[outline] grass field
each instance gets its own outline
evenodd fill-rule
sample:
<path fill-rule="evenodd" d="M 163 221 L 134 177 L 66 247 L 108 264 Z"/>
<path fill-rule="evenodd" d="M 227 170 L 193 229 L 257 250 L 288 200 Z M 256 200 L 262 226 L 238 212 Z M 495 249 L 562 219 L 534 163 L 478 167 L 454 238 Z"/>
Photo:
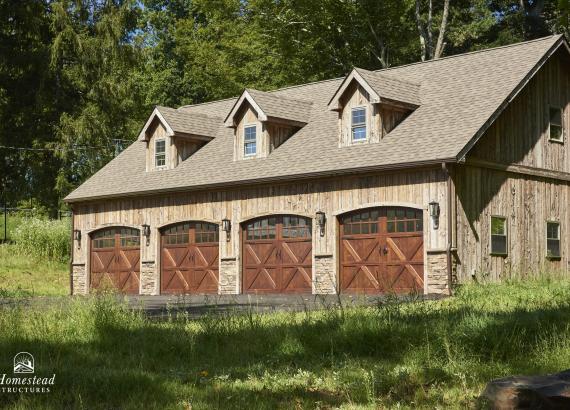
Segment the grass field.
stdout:
<path fill-rule="evenodd" d="M 0 297 L 37 296 L 50 296 L 65 295 L 69 293 L 69 265 L 63 262 L 51 261 L 45 258 L 41 258 L 22 255 L 17 250 L 15 245 L 7 244 L 0 244 Z"/>
<path fill-rule="evenodd" d="M 56 375 L 55 385 L 47 395 L 0 394 L 0 407 L 12 409 L 111 408 L 222 409 L 361 408 L 461 408 L 473 406 L 487 381 L 506 375 L 556 372 L 570 367 L 570 282 L 542 280 L 501 285 L 468 285 L 459 290 L 456 297 L 440 301 L 386 304 L 376 307 L 301 313 L 247 314 L 220 317 L 208 316 L 194 322 L 181 316 L 158 322 L 128 310 L 112 298 L 80 299 L 54 307 L 31 311 L 25 308 L 0 311 L 0 373 L 11 373 L 12 356 L 19 351 L 29 351 L 36 357 L 36 375 Z"/>

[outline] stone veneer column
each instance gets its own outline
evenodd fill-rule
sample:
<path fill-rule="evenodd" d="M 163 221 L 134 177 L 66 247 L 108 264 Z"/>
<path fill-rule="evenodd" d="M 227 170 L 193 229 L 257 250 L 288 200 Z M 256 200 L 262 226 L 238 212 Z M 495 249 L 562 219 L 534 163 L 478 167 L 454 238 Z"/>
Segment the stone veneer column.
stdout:
<path fill-rule="evenodd" d="M 449 294 L 449 289 L 447 265 L 447 256 L 445 252 L 429 253 L 428 251 L 426 264 L 427 272 L 427 290 L 428 294 Z"/>
<path fill-rule="evenodd" d="M 315 265 L 313 269 L 314 281 L 314 288 L 313 290 L 314 294 L 337 294 L 337 285 L 335 265 L 332 255 L 315 255 Z"/>
<path fill-rule="evenodd" d="M 85 264 L 72 264 L 72 277 L 73 295 L 86 295 L 88 292 L 88 285 L 86 268 Z"/>
<path fill-rule="evenodd" d="M 158 287 L 159 277 L 155 262 L 153 261 L 141 261 L 140 276 L 140 295 L 158 295 Z"/>
<path fill-rule="evenodd" d="M 238 272 L 239 272 L 237 259 L 233 257 L 228 257 L 226 258 L 222 257 L 220 261 L 219 272 L 219 294 L 236 294 L 240 293 L 239 287 L 239 283 Z"/>

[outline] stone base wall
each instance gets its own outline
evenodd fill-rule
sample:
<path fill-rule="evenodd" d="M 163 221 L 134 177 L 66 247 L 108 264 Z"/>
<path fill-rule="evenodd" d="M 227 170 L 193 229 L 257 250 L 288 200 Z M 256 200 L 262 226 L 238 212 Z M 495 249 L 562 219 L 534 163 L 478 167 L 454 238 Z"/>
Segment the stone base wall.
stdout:
<path fill-rule="evenodd" d="M 72 281 L 73 287 L 72 291 L 73 295 L 86 295 L 88 292 L 88 285 L 86 268 L 85 264 L 72 264 Z"/>
<path fill-rule="evenodd" d="M 238 261 L 234 258 L 230 258 L 224 259 L 223 257 L 220 262 L 219 271 L 219 294 L 236 294 L 240 293 L 239 285 L 239 281 L 238 274 L 239 276 Z"/>
<path fill-rule="evenodd" d="M 314 285 L 313 294 L 337 294 L 337 287 L 336 272 L 334 260 L 331 255 L 320 255 L 315 257 L 315 261 L 313 270 L 314 280 Z"/>
<path fill-rule="evenodd" d="M 428 253 L 427 256 L 426 266 L 427 270 L 427 290 L 428 294 L 449 294 L 449 289 L 447 265 L 447 256 L 445 252 L 440 252 L 436 253 Z"/>
<path fill-rule="evenodd" d="M 140 295 L 157 295 L 159 292 L 158 285 L 159 279 L 158 281 L 159 276 L 156 269 L 156 265 L 154 261 L 145 261 L 141 263 L 140 272 Z"/>

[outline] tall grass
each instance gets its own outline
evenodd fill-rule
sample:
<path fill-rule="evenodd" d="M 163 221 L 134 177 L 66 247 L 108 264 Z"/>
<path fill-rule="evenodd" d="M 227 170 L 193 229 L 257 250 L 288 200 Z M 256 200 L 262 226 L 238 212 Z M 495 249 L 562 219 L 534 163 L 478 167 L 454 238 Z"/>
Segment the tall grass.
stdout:
<path fill-rule="evenodd" d="M 55 261 L 63 262 L 69 259 L 70 231 L 70 224 L 69 220 L 52 220 L 33 217 L 18 225 L 12 232 L 12 238 L 16 245 L 16 250 L 19 254 L 30 257 L 42 258 Z"/>
<path fill-rule="evenodd" d="M 208 315 L 196 320 L 171 312 L 170 320 L 156 321 L 130 310 L 115 298 L 106 297 L 72 301 L 62 306 L 32 310 L 24 307 L 0 311 L 0 373 L 8 372 L 13 355 L 20 351 L 28 351 L 36 356 L 36 375 L 56 373 L 56 385 L 52 393 L 44 395 L 0 395 L 0 406 L 12 409 L 42 408 L 135 409 L 194 409 L 387 408 L 469 408 L 475 406 L 486 383 L 493 378 L 516 374 L 542 374 L 570 368 L 570 281 L 541 280 L 503 284 L 469 285 L 462 287 L 454 298 L 438 301 L 390 302 L 367 308 L 330 309 L 297 313 Z"/>

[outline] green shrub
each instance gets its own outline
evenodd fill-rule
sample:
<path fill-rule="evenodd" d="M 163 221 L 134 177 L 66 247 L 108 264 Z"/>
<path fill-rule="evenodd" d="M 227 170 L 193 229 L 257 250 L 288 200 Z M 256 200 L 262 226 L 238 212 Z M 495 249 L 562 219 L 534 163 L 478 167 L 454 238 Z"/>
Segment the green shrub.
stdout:
<path fill-rule="evenodd" d="M 62 261 L 66 261 L 69 257 L 70 251 L 69 247 L 70 243 L 70 229 L 68 220 L 52 220 L 36 218 L 30 218 L 15 228 L 13 232 L 13 239 L 16 245 L 16 249 L 18 253 L 28 256 L 44 258 L 51 260 Z"/>

